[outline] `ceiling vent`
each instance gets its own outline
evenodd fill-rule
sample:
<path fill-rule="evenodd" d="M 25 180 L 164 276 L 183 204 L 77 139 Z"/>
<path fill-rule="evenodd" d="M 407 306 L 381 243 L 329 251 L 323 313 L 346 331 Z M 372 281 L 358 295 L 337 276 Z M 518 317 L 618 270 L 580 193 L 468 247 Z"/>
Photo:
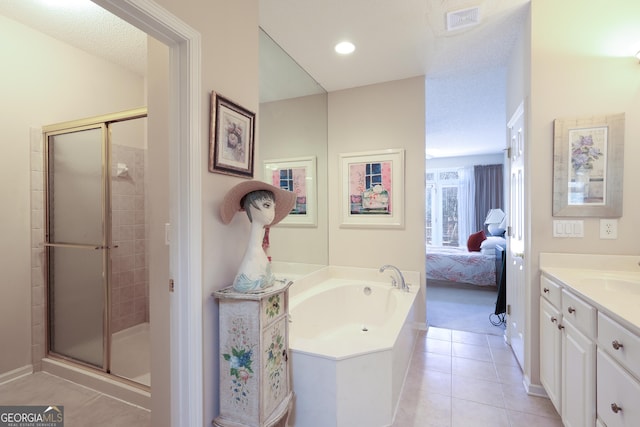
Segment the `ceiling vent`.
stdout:
<path fill-rule="evenodd" d="M 473 26 L 478 24 L 480 19 L 480 9 L 481 8 L 477 7 L 469 8 L 446 13 L 446 19 L 447 31 L 451 31 Z"/>

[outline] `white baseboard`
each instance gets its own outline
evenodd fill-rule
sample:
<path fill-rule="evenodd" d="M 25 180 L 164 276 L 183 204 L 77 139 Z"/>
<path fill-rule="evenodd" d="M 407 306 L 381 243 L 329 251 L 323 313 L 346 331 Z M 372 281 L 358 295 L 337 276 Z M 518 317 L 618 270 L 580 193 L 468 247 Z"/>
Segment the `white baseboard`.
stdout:
<path fill-rule="evenodd" d="M 0 374 L 0 385 L 14 380 L 23 376 L 29 375 L 33 373 L 33 365 L 26 365 L 24 366 L 5 373 Z"/>
<path fill-rule="evenodd" d="M 523 384 L 527 393 L 530 395 L 540 397 L 548 398 L 546 391 L 542 385 L 538 384 L 532 384 L 529 377 L 525 375 L 523 380 Z"/>

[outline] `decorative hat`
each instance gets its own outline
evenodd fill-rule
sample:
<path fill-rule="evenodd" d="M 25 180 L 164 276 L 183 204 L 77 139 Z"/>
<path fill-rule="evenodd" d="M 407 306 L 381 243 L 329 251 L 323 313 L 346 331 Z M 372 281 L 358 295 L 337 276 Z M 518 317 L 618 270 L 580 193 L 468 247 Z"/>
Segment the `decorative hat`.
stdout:
<path fill-rule="evenodd" d="M 275 197 L 275 214 L 273 222 L 269 225 L 275 225 L 287 216 L 295 204 L 296 198 L 295 193 L 274 186 L 265 182 L 256 180 L 243 181 L 230 189 L 224 197 L 220 210 L 221 220 L 226 224 L 230 223 L 236 212 L 244 210 L 241 204 L 242 198 L 247 194 L 254 191 L 261 190 L 271 191 Z"/>

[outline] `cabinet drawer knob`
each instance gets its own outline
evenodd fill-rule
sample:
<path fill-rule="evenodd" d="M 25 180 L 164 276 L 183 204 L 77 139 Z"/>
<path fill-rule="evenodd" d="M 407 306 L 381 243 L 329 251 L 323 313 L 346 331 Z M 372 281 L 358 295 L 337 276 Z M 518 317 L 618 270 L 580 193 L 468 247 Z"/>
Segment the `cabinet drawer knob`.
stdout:
<path fill-rule="evenodd" d="M 557 318 L 554 316 L 553 315 L 550 319 L 551 322 L 553 323 L 557 322 Z"/>
<path fill-rule="evenodd" d="M 549 293 L 549 288 L 546 288 L 546 286 L 543 290 L 544 293 Z"/>
<path fill-rule="evenodd" d="M 567 310 L 568 310 L 568 313 L 573 314 L 576 310 L 576 309 L 570 306 L 569 306 Z"/>
<path fill-rule="evenodd" d="M 612 403 L 611 405 L 611 409 L 614 413 L 618 413 L 618 412 L 622 411 L 622 408 L 615 403 Z"/>
<path fill-rule="evenodd" d="M 623 344 L 618 341 L 619 340 L 614 340 L 612 343 L 613 348 L 616 350 L 618 350 L 623 347 Z"/>
<path fill-rule="evenodd" d="M 557 326 L 559 330 L 561 330 L 565 328 L 562 324 L 558 324 Z"/>

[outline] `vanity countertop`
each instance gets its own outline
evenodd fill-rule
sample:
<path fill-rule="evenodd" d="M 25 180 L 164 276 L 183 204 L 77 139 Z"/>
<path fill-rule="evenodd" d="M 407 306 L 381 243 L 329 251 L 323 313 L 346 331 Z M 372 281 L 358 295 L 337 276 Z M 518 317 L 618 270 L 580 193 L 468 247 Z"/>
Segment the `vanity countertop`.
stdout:
<path fill-rule="evenodd" d="M 601 256 L 589 255 L 586 260 L 584 256 L 574 255 L 568 257 L 564 254 L 541 254 L 540 265 L 541 272 L 570 289 L 601 311 L 614 318 L 637 334 L 640 334 L 640 266 L 638 262 L 640 257 L 624 256 Z M 613 262 L 607 263 L 607 258 Z"/>

